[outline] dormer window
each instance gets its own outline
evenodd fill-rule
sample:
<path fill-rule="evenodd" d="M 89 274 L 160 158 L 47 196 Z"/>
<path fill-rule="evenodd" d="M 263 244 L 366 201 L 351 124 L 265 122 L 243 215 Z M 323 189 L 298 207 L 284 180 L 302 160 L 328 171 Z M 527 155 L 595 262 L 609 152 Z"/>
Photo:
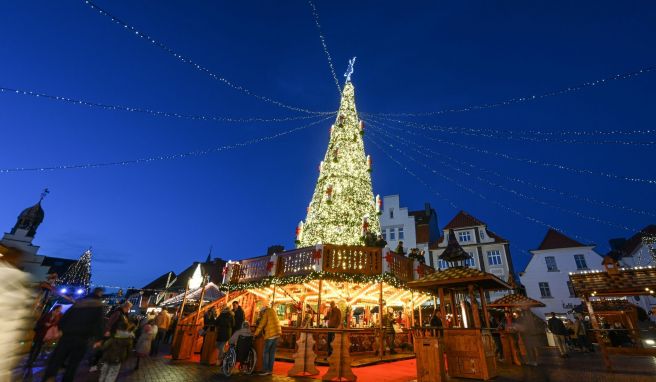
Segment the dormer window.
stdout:
<path fill-rule="evenodd" d="M 463 232 L 458 232 L 458 241 L 461 242 L 470 242 L 471 240 L 471 235 L 469 231 L 461 231 Z"/>
<path fill-rule="evenodd" d="M 480 240 L 482 241 L 486 239 L 486 236 L 484 230 L 480 230 L 479 232 Z"/>

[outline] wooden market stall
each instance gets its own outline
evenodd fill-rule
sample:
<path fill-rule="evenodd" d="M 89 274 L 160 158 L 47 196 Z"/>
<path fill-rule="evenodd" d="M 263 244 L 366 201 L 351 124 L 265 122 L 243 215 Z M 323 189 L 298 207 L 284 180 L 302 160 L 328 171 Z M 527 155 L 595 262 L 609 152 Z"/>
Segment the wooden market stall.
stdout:
<path fill-rule="evenodd" d="M 450 230 L 448 245 L 439 258 L 449 263 L 449 268 L 428 275 L 418 280 L 409 282 L 407 286 L 439 295 L 440 314 L 445 325 L 443 337 L 444 350 L 447 360 L 448 376 L 453 377 L 473 378 L 487 380 L 496 376 L 495 346 L 489 326 L 489 313 L 487 309 L 485 292 L 495 290 L 507 290 L 511 288 L 507 283 L 493 275 L 474 268 L 468 268 L 463 265 L 470 257 L 458 243 L 454 233 Z"/>
<path fill-rule="evenodd" d="M 604 271 L 598 270 L 573 272 L 569 276 L 577 296 L 583 300 L 589 314 L 591 323 L 607 369 L 612 370 L 610 355 L 616 354 L 656 356 L 656 347 L 641 340 L 645 334 L 655 334 L 642 331 L 637 325 L 637 320 L 631 317 L 631 310 L 625 311 L 611 311 L 597 312 L 594 307 L 603 304 L 610 305 L 612 300 L 625 297 L 638 296 L 653 296 L 656 292 L 656 266 L 640 266 L 628 268 L 621 268 L 618 262 L 610 256 L 606 256 L 603 261 Z M 613 336 L 627 338 L 619 342 L 613 341 Z M 621 324 L 615 326 L 615 321 Z"/>
<path fill-rule="evenodd" d="M 503 354 L 510 357 L 505 358 L 516 365 L 521 365 L 521 360 L 520 353 L 522 350 L 515 344 L 520 344 L 521 339 L 516 332 L 511 329 L 512 325 L 512 319 L 513 311 L 520 310 L 529 310 L 536 307 L 545 307 L 545 305 L 541 302 L 520 294 L 512 293 L 498 299 L 487 305 L 490 308 L 498 308 L 504 311 L 505 324 L 504 329 L 499 331 L 500 336 L 503 349 Z"/>

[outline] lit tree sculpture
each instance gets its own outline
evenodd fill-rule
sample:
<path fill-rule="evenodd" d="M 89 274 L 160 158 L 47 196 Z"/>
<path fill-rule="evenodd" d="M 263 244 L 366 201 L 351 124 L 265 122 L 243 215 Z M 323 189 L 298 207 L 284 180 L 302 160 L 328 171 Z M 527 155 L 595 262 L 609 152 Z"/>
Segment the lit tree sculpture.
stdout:
<path fill-rule="evenodd" d="M 320 172 L 312 200 L 309 205 L 306 220 L 299 225 L 302 229 L 297 229 L 297 246 L 302 247 L 320 244 L 363 245 L 365 236 L 378 235 L 380 230 L 376 200 L 373 194 L 370 172 L 370 161 L 365 154 L 363 141 L 364 123 L 359 120 L 355 104 L 354 87 L 350 80 L 354 58 L 346 75 L 347 80 L 342 93 L 340 108 L 335 123 L 330 129 L 330 139 L 325 156 L 319 167 Z"/>
<path fill-rule="evenodd" d="M 91 265 L 92 251 L 90 247 L 83 254 L 78 261 L 72 264 L 61 278 L 61 284 L 69 286 L 77 286 L 88 290 L 91 280 Z"/>

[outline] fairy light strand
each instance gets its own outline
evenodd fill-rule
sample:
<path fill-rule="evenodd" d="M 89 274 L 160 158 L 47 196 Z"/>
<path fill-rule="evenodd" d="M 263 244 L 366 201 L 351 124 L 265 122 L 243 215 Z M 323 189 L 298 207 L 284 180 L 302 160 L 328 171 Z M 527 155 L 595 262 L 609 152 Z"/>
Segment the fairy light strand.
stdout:
<path fill-rule="evenodd" d="M 640 215 L 656 217 L 656 213 L 622 205 L 616 204 L 561 190 L 535 183 L 522 179 L 502 174 L 494 170 L 470 163 L 464 160 L 454 158 L 443 153 L 432 150 L 423 146 L 428 150 L 437 155 L 444 157 L 453 162 L 459 162 L 464 164 L 473 169 L 488 173 L 496 177 L 517 183 L 550 193 L 555 193 L 561 196 L 585 202 L 593 205 L 620 210 Z M 388 128 L 421 138 L 422 136 L 413 131 L 409 131 L 404 129 L 388 126 Z M 414 145 L 420 145 L 415 142 L 410 142 Z"/>
<path fill-rule="evenodd" d="M 312 0 L 308 0 L 308 3 L 312 9 L 313 18 L 318 31 L 319 36 L 325 55 L 326 55 L 329 67 L 339 94 L 341 95 L 342 91 L 340 84 L 338 79 L 332 62 L 332 58 L 328 49 L 319 19 L 319 15 L 316 6 Z"/>
<path fill-rule="evenodd" d="M 588 140 L 565 138 L 553 137 L 554 132 L 536 131 L 488 129 L 465 128 L 453 126 L 433 125 L 419 123 L 412 121 L 394 119 L 362 114 L 370 119 L 378 122 L 385 121 L 403 124 L 419 129 L 435 132 L 494 139 L 525 141 L 539 143 L 584 144 L 595 145 L 614 145 L 637 146 L 651 146 L 656 145 L 656 141 L 636 141 L 614 140 Z M 656 130 L 605 131 L 601 130 L 591 131 L 592 132 L 575 131 L 565 132 L 580 135 L 637 135 L 656 134 Z"/>
<path fill-rule="evenodd" d="M 146 114 L 158 117 L 164 117 L 200 121 L 222 122 L 233 123 L 257 123 L 286 122 L 290 121 L 311 119 L 320 117 L 322 115 L 308 115 L 289 117 L 277 117 L 271 118 L 249 117 L 244 118 L 206 115 L 195 115 L 172 112 L 160 111 L 146 108 L 120 105 L 114 105 L 55 95 L 28 90 L 5 87 L 0 87 L 0 93 L 21 95 L 58 101 L 76 105 L 84 106 L 112 111 L 122 111 Z M 331 115 L 337 114 L 334 111 Z"/>
<path fill-rule="evenodd" d="M 559 205 L 547 202 L 530 195 L 525 194 L 519 191 L 475 174 L 452 164 L 458 162 L 453 158 L 443 154 L 435 152 L 416 142 L 407 140 L 400 136 L 392 134 L 388 134 L 373 124 L 370 124 L 381 134 L 391 139 L 398 140 L 405 144 L 407 148 L 429 159 L 435 159 L 443 165 L 457 172 L 466 176 L 477 180 L 490 186 L 498 188 L 508 193 L 544 206 L 556 209 L 583 219 L 632 232 L 637 231 L 638 229 L 615 223 L 577 211 L 566 208 Z M 438 159 L 434 156 L 444 156 L 447 160 Z M 470 167 L 478 169 L 475 165 L 470 165 Z"/>
<path fill-rule="evenodd" d="M 430 136 L 422 136 L 425 138 L 437 142 L 446 144 L 450 146 L 504 159 L 540 166 L 548 168 L 553 168 L 572 173 L 587 175 L 599 176 L 611 179 L 637 183 L 644 183 L 652 185 L 656 184 L 656 179 L 642 178 L 615 174 L 610 172 L 573 167 L 563 164 L 532 159 L 530 158 L 518 157 L 485 149 L 445 140 Z M 379 121 L 376 122 L 382 125 L 389 126 Z M 412 128 L 412 125 L 404 125 Z"/>
<path fill-rule="evenodd" d="M 393 143 L 382 143 L 386 146 L 398 152 L 410 160 L 419 164 L 433 174 L 443 178 L 452 183 L 458 187 L 475 195 L 486 201 L 490 202 L 516 215 L 536 224 L 562 232 L 563 230 L 530 215 L 525 214 L 494 199 L 489 198 L 477 191 L 464 185 L 452 178 L 426 165 L 424 162 L 417 159 L 396 147 Z M 577 235 L 571 235 L 583 241 L 590 242 L 590 240 L 581 237 Z M 366 137 L 369 141 L 373 142 L 374 138 Z M 406 168 L 406 166 L 395 160 L 402 167 Z M 422 180 L 422 185 L 427 183 Z M 377 144 L 378 148 L 382 146 Z M 421 177 L 415 176 L 419 179 Z"/>
<path fill-rule="evenodd" d="M 136 36 L 147 41 L 172 56 L 179 61 L 190 66 L 196 70 L 207 75 L 214 80 L 221 82 L 233 89 L 262 101 L 273 104 L 282 108 L 309 114 L 327 114 L 332 112 L 324 112 L 314 111 L 299 107 L 286 104 L 268 97 L 257 94 L 248 89 L 229 80 L 215 73 L 209 69 L 197 63 L 190 58 L 177 52 L 165 44 L 122 20 L 112 14 L 89 0 L 84 0 L 84 3 L 103 16 L 107 17 L 116 24 L 131 32 Z"/>
<path fill-rule="evenodd" d="M 0 169 L 0 174 L 23 172 L 41 172 L 63 170 L 96 168 L 132 165 L 179 159 L 190 157 L 198 157 L 227 150 L 239 148 L 258 143 L 275 139 L 310 127 L 328 120 L 333 117 L 331 115 L 320 120 L 309 123 L 293 129 L 262 137 L 252 139 L 242 142 L 208 149 L 191 151 L 182 153 L 168 154 L 144 158 L 109 162 L 90 163 L 78 164 L 69 164 L 53 166 L 4 168 Z"/>
<path fill-rule="evenodd" d="M 537 95 L 533 95 L 511 98 L 503 101 L 473 105 L 457 108 L 452 108 L 429 112 L 405 113 L 369 113 L 382 116 L 395 116 L 418 117 L 441 115 L 448 113 L 457 113 L 488 109 L 539 100 L 580 91 L 584 89 L 606 85 L 610 82 L 631 79 L 646 74 L 650 73 L 656 70 L 656 66 L 649 66 L 630 72 L 620 73 L 607 77 L 582 83 L 578 85 L 559 89 Z"/>

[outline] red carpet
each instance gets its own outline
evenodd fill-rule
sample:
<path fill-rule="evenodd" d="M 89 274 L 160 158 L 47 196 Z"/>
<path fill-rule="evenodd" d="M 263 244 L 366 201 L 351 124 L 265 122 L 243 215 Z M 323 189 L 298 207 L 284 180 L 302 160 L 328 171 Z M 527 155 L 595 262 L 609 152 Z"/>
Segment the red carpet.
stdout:
<path fill-rule="evenodd" d="M 416 360 L 412 359 L 410 360 L 399 361 L 364 367 L 352 368 L 353 373 L 357 376 L 357 380 L 363 382 L 371 381 L 380 382 L 404 382 L 416 380 Z M 283 376 L 287 376 L 287 371 L 291 369 L 293 365 L 292 363 L 275 361 L 274 366 L 274 374 Z M 327 366 L 316 366 L 321 373 L 313 378 L 319 379 L 327 370 Z"/>

